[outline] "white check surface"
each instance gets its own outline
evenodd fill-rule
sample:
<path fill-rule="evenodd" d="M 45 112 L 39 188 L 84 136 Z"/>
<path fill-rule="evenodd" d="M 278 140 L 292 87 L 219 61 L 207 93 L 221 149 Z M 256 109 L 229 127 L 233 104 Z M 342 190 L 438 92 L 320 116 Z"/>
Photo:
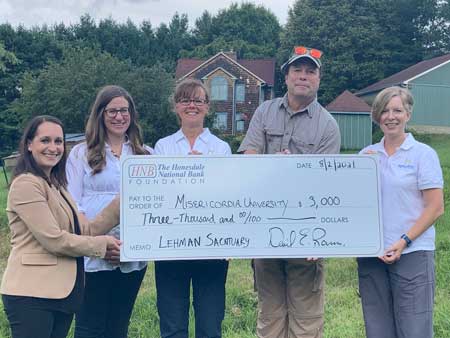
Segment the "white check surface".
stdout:
<path fill-rule="evenodd" d="M 380 256 L 383 251 L 383 238 L 380 209 L 378 168 L 376 157 L 367 155 L 233 155 L 225 157 L 199 156 L 170 157 L 164 156 L 134 156 L 122 158 L 121 205 L 121 238 L 123 242 L 121 252 L 121 261 L 232 258 L 295 257 L 337 257 Z"/>

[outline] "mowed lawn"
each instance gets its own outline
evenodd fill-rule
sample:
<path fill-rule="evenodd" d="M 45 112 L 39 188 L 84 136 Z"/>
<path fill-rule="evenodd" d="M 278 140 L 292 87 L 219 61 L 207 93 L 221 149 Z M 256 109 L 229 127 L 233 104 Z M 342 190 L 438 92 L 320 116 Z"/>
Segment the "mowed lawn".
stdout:
<path fill-rule="evenodd" d="M 358 292 L 356 264 L 354 259 L 327 259 L 326 292 L 326 301 L 325 338 L 365 338 L 362 314 Z M 450 136 L 438 135 L 424 137 L 424 141 L 432 146 L 439 154 L 444 173 L 446 214 L 437 222 L 436 277 L 436 288 L 434 322 L 435 338 L 450 338 L 450 205 Z M 231 260 L 227 284 L 227 306 L 223 329 L 223 338 L 245 338 L 256 337 L 255 332 L 257 299 L 253 287 L 253 277 L 249 260 Z M 153 264 L 149 264 L 149 268 L 136 303 L 129 332 L 129 338 L 155 338 L 159 337 Z M 0 177 L 0 272 L 4 269 L 9 248 L 7 223 L 4 211 L 6 203 L 6 189 L 3 175 Z M 10 337 L 7 320 L 2 310 L 0 316 L 0 338 Z M 191 337 L 194 337 L 193 323 L 191 319 Z"/>

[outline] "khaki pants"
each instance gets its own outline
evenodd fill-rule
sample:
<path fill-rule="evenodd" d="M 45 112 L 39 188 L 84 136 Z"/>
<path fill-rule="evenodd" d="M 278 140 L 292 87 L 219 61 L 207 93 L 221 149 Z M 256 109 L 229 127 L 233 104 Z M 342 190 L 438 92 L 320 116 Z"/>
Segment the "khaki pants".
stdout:
<path fill-rule="evenodd" d="M 258 296 L 258 308 L 257 335 L 261 338 L 321 338 L 323 331 L 324 297 L 324 269 L 323 260 L 311 261 L 304 259 L 254 259 L 254 265 L 256 285 Z"/>

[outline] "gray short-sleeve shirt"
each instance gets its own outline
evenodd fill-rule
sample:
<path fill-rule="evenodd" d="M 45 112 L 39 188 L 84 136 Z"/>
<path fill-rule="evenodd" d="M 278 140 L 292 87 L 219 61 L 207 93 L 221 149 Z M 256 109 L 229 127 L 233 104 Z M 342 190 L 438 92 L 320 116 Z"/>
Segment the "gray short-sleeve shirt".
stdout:
<path fill-rule="evenodd" d="M 256 110 L 251 121 L 246 135 L 237 152 L 243 152 L 247 150 L 254 150 L 258 153 L 263 154 L 273 154 L 287 149 L 293 154 L 312 154 L 323 153 L 334 154 L 339 153 L 340 147 L 340 135 L 339 128 L 335 120 L 328 111 L 321 106 L 316 99 L 311 103 L 304 110 L 296 112 L 292 111 L 288 105 L 287 94 L 283 97 L 263 102 Z"/>

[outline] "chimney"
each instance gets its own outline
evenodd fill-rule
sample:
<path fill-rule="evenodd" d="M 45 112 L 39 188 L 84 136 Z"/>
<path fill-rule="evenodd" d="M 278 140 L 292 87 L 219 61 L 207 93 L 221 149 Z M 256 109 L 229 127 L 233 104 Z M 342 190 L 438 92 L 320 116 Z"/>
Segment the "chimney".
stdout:
<path fill-rule="evenodd" d="M 236 61 L 237 59 L 237 53 L 232 50 L 228 51 L 223 53 L 232 59 Z"/>

